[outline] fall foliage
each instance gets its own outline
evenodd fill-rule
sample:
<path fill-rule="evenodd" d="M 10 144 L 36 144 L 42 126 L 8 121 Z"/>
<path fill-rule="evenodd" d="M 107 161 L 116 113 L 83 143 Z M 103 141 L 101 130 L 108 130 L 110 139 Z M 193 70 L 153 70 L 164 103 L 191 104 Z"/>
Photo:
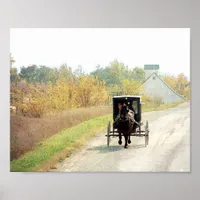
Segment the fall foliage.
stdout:
<path fill-rule="evenodd" d="M 188 100 L 190 99 L 190 82 L 188 81 L 186 76 L 182 73 L 180 73 L 177 77 L 173 76 L 166 75 L 162 77 L 165 82 L 175 91 L 184 97 Z"/>
<path fill-rule="evenodd" d="M 33 117 L 41 117 L 58 111 L 67 110 L 74 108 L 89 107 L 103 105 L 108 105 L 111 101 L 113 95 L 140 95 L 143 88 L 142 83 L 146 77 L 143 69 L 138 67 L 130 69 L 121 62 L 115 60 L 105 67 L 97 66 L 96 70 L 86 75 L 80 65 L 74 72 L 68 64 L 64 64 L 58 68 L 52 68 L 45 66 L 39 66 L 33 65 L 26 67 L 21 67 L 20 73 L 13 65 L 15 59 L 10 55 L 10 61 L 11 65 L 10 70 L 10 80 L 11 84 L 10 89 L 10 105 L 17 107 L 16 111 L 18 115 Z M 167 83 L 178 93 L 190 100 L 190 84 L 184 74 L 179 74 L 177 77 L 164 75 L 162 78 Z M 154 99 L 142 93 L 144 102 L 153 102 L 157 104 L 161 104 L 162 100 Z"/>

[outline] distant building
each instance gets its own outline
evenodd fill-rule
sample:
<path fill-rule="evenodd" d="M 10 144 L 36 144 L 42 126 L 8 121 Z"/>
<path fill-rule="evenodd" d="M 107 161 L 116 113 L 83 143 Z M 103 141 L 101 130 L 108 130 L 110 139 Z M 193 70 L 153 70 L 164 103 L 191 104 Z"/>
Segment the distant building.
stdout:
<path fill-rule="evenodd" d="M 144 66 L 145 76 L 145 80 L 143 84 L 144 86 L 144 92 L 154 97 L 161 97 L 164 103 L 169 103 L 182 102 L 186 101 L 186 99 L 172 89 L 158 74 L 159 69 L 159 65 L 146 65 Z"/>

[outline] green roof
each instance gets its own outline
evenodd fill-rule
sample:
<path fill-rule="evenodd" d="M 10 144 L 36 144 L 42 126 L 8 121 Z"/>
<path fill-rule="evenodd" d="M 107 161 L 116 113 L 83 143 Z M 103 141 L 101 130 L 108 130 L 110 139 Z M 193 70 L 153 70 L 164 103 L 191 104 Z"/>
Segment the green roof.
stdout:
<path fill-rule="evenodd" d="M 145 69 L 148 70 L 146 69 L 151 70 L 158 70 L 159 69 L 159 65 L 144 65 L 144 69 Z"/>

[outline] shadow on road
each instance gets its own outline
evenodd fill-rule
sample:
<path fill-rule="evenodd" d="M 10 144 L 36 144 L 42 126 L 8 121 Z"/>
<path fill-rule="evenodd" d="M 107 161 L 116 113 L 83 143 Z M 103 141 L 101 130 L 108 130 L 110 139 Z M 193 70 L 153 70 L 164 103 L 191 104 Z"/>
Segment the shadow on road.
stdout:
<path fill-rule="evenodd" d="M 99 153 L 104 153 L 113 152 L 117 151 L 124 150 L 124 145 L 118 146 L 120 145 L 115 146 L 111 146 L 107 147 L 106 145 L 102 145 L 100 146 L 95 147 L 91 148 L 89 148 L 86 150 L 93 151 L 99 151 Z M 142 144 L 140 145 L 130 145 L 128 149 L 126 150 L 131 149 L 146 148 L 144 147 L 146 146 Z"/>
<path fill-rule="evenodd" d="M 113 146 L 107 147 L 106 145 L 103 145 L 95 147 L 91 148 L 88 148 L 88 150 L 93 151 L 99 151 L 100 153 L 104 153 L 118 151 L 122 149 L 124 147 L 120 146 Z"/>

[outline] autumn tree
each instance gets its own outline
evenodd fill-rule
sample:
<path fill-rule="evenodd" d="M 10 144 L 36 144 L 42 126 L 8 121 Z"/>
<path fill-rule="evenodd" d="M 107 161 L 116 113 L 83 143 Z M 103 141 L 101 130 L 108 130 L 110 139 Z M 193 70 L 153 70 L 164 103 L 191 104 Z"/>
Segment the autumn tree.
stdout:
<path fill-rule="evenodd" d="M 120 81 L 122 82 L 123 90 L 123 94 L 126 95 L 139 95 L 141 90 L 142 90 L 143 87 L 140 82 L 139 82 L 135 80 L 134 79 L 130 80 L 125 79 L 125 80 Z"/>
<path fill-rule="evenodd" d="M 86 75 L 85 76 L 81 76 L 78 80 L 78 83 L 75 88 L 75 100 L 78 106 L 79 105 L 81 107 L 85 107 L 97 105 L 105 103 L 108 99 L 108 95 L 107 90 L 105 84 L 106 83 L 97 79 L 99 78 Z"/>
<path fill-rule="evenodd" d="M 175 76 L 171 76 L 167 75 L 163 76 L 163 80 L 175 91 L 187 99 L 190 99 L 190 83 L 187 78 L 183 73 L 179 73 L 177 77 Z"/>

